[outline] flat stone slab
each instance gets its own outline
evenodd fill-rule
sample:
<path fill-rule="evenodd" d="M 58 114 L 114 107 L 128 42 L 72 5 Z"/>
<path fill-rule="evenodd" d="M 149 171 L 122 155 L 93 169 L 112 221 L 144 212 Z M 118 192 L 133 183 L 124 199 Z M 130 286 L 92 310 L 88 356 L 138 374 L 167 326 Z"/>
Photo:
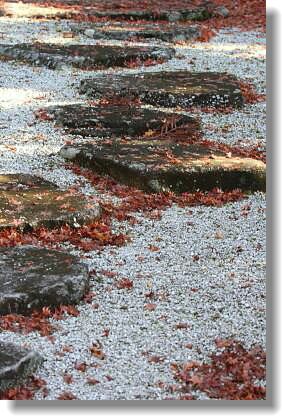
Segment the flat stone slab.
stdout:
<path fill-rule="evenodd" d="M 128 20 L 138 20 L 142 19 L 147 20 L 166 20 L 170 22 L 175 22 L 189 20 L 206 20 L 212 16 L 212 12 L 210 8 L 204 4 L 200 5 L 195 5 L 192 1 L 183 3 L 183 8 L 166 6 L 165 2 L 155 1 L 151 4 L 147 4 L 145 6 L 138 7 L 138 2 L 132 3 L 131 8 L 128 3 L 126 8 L 118 7 L 110 1 L 106 2 L 105 1 L 101 3 L 105 5 L 103 11 L 103 6 L 94 7 L 89 13 L 92 16 L 101 17 L 105 17 L 109 19 Z"/>
<path fill-rule="evenodd" d="M 142 19 L 149 20 L 165 20 L 172 21 L 195 20 L 205 20 L 212 16 L 212 12 L 213 6 L 209 3 L 182 0 L 175 2 L 170 2 L 167 4 L 162 0 L 156 0 L 144 3 L 135 1 L 117 2 L 106 0 L 48 0 L 48 9 L 51 6 L 56 6 L 60 8 L 74 6 L 70 10 L 76 12 L 80 12 L 81 16 L 100 17 L 105 17 L 108 19 L 115 19 L 138 20 Z M 40 0 L 24 0 L 23 3 L 33 3 L 39 6 L 47 2 Z"/>
<path fill-rule="evenodd" d="M 150 40 L 155 39 L 167 42 L 189 41 L 194 40 L 200 37 L 201 32 L 199 27 L 195 25 L 191 26 L 176 24 L 159 24 L 155 23 L 141 24 L 120 22 L 118 23 L 98 23 L 80 27 L 82 26 L 73 27 L 74 33 L 81 33 L 90 38 L 96 39 L 117 40 Z"/>
<path fill-rule="evenodd" d="M 67 224 L 74 227 L 96 221 L 100 217 L 101 213 L 100 207 L 96 204 L 85 199 L 82 196 L 72 192 L 62 191 L 56 186 L 50 182 L 46 181 L 35 176 L 23 174 L 7 175 L 0 174 L 0 230 L 5 228 L 16 227 L 24 231 L 26 231 L 37 228 L 41 226 L 53 228 Z"/>
<path fill-rule="evenodd" d="M 65 127 L 69 133 L 76 135 L 92 137 L 140 137 L 145 136 L 149 137 L 159 134 L 172 126 L 175 133 L 181 129 L 182 135 L 184 131 L 188 139 L 197 133 L 199 136 L 199 122 L 194 118 L 184 115 L 172 115 L 156 110 L 121 104 L 112 104 L 106 105 L 88 106 L 76 104 L 48 108 L 48 112 L 54 116 L 57 126 Z"/>
<path fill-rule="evenodd" d="M 93 170 L 98 173 L 108 175 L 125 184 L 139 188 L 149 192 L 172 191 L 176 193 L 189 192 L 200 190 L 207 191 L 216 187 L 226 190 L 240 188 L 244 190 L 265 190 L 265 164 L 260 161 L 248 158 L 224 153 L 200 144 L 190 144 L 174 143 L 163 138 L 152 140 L 148 139 L 123 141 L 118 140 L 99 142 L 99 145 L 91 144 L 65 145 L 59 153 L 65 158 Z"/>
<path fill-rule="evenodd" d="M 30 246 L 20 246 L 22 247 L 6 248 L 0 247 L 0 314 L 4 315 L 10 313 L 29 314 L 34 310 L 45 306 L 52 307 L 57 307 L 61 305 L 77 304 L 82 298 L 88 289 L 89 277 L 87 266 L 81 263 L 79 258 L 59 251 Z"/>
<path fill-rule="evenodd" d="M 74 44 L 68 45 L 47 44 L 43 43 L 24 44 L 11 45 L 0 45 L 0 60 L 14 60 L 37 66 L 45 66 L 51 69 L 61 68 L 66 65 L 85 70 L 109 68 L 110 67 L 122 67 L 127 66 L 132 62 L 141 63 L 152 59 L 152 63 L 158 61 L 162 62 L 171 59 L 175 53 L 174 49 L 149 46 L 128 46 L 124 47 L 115 45 L 78 45 Z"/>
<path fill-rule="evenodd" d="M 98 77 L 81 81 L 80 88 L 80 92 L 96 98 L 106 97 L 110 99 L 114 97 L 126 97 L 129 99 L 134 99 L 138 98 L 143 103 L 165 107 L 175 107 L 188 108 L 192 106 L 202 106 L 223 107 L 227 106 L 240 107 L 243 105 L 243 98 L 238 81 L 235 77 L 225 73 L 217 73 L 211 72 L 195 73 L 182 70 L 177 71 L 163 72 L 150 72 L 142 74 L 111 75 L 111 78 L 103 75 Z"/>
<path fill-rule="evenodd" d="M 38 353 L 11 343 L 8 343 L 0 341 L 0 393 L 10 388 L 13 388 L 24 383 L 28 377 L 32 375 L 39 365 L 42 363 L 43 359 Z"/>

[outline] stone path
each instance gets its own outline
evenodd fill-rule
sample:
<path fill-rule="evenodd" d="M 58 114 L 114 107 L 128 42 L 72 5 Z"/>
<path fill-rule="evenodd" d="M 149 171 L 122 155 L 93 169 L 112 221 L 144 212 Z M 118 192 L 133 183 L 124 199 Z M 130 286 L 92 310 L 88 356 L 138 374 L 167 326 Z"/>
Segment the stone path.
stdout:
<path fill-rule="evenodd" d="M 61 305 L 76 304 L 83 298 L 89 286 L 89 275 L 87 267 L 76 257 L 63 252 L 31 246 L 23 246 L 25 247 L 4 248 L 0 248 L 1 259 L 0 262 L 0 285 L 1 289 L 0 298 L 0 314 L 3 315 L 12 313 L 21 314 L 31 314 L 34 310 L 38 310 L 44 306 L 52 308 L 58 307 Z"/>
<path fill-rule="evenodd" d="M 100 174 L 109 175 L 122 183 L 142 189 L 148 192 L 191 192 L 199 190 L 206 191 L 217 187 L 223 190 L 241 189 L 254 191 L 256 190 L 265 191 L 266 183 L 266 172 L 265 165 L 262 161 L 228 154 L 200 144 L 178 144 L 162 138 L 153 140 L 145 139 L 126 142 L 118 140 L 111 142 L 106 141 L 96 144 L 65 145 L 60 152 L 66 159 L 92 169 Z"/>
<path fill-rule="evenodd" d="M 50 44 L 38 44 L 23 44 L 11 46 L 5 45 L 0 45 L 0 59 L 14 60 L 33 65 L 45 66 L 52 69 L 61 68 L 67 65 L 86 70 L 114 67 L 120 67 L 129 65 L 132 61 L 136 61 L 141 64 L 145 60 L 165 61 L 173 57 L 174 53 L 173 49 L 152 47 L 148 46 L 138 47 L 129 47 L 98 45 L 93 46 L 85 45 L 75 45 L 61 46 Z"/>
<path fill-rule="evenodd" d="M 11 175 L 0 175 L 0 230 L 11 227 L 16 227 L 24 231 L 42 227 L 52 228 L 67 224 L 73 226 L 78 226 L 96 221 L 101 215 L 101 211 L 98 204 L 83 197 L 75 192 L 64 192 L 60 190 L 53 184 L 40 178 L 29 175 Z"/>
<path fill-rule="evenodd" d="M 14 7 L 18 0 L 7 2 L 6 11 L 12 16 L 17 16 L 40 17 L 44 16 L 53 17 L 70 17 L 80 12 L 86 16 L 97 17 L 105 17 L 108 19 L 123 19 L 138 20 L 142 19 L 149 20 L 165 20 L 172 21 L 195 20 L 205 20 L 212 16 L 213 7 L 212 2 L 208 5 L 201 2 L 197 5 L 192 2 L 188 2 L 182 1 L 175 5 L 171 4 L 167 10 L 162 1 L 158 0 L 148 5 L 145 11 L 142 5 L 134 4 L 124 6 L 107 1 L 93 1 L 83 0 L 79 3 L 75 0 L 49 1 L 49 6 L 45 12 L 41 0 L 24 0 L 23 3 L 27 3 L 28 7 Z M 67 7 L 74 6 L 78 9 L 74 9 L 71 14 Z M 56 14 L 56 8 L 59 9 Z"/>
<path fill-rule="evenodd" d="M 109 103 L 104 105 L 96 105 L 89 106 L 76 104 L 52 107 L 48 107 L 48 114 L 54 117 L 55 122 L 57 126 L 65 127 L 69 133 L 75 135 L 93 137 L 113 137 L 120 138 L 129 137 L 129 138 L 158 136 L 165 133 L 172 123 L 175 132 L 185 134 L 188 140 L 200 135 L 200 128 L 199 121 L 194 117 L 179 114 L 172 116 L 164 112 L 153 109 L 143 108 L 137 105 L 123 104 L 122 103 L 114 104 Z"/>
<path fill-rule="evenodd" d="M 137 74 L 129 75 L 113 75 L 110 85 L 107 76 L 101 76 L 94 79 L 87 79 L 82 81 L 80 88 L 81 93 L 85 93 L 90 97 L 106 97 L 111 98 L 117 96 L 132 98 L 138 98 L 144 103 L 157 106 L 188 109 L 193 106 L 204 106 L 219 107 L 230 106 L 239 107 L 243 105 L 243 97 L 238 82 L 235 77 L 228 74 L 207 72 L 195 73 L 181 70 L 181 71 L 160 72 L 146 73 L 141 75 Z"/>
<path fill-rule="evenodd" d="M 130 40 L 148 40 L 148 41 L 156 39 L 167 42 L 172 42 L 191 41 L 199 38 L 201 33 L 199 27 L 195 25 L 182 25 L 178 23 L 164 24 L 158 24 L 154 23 L 139 25 L 141 24 L 125 23 L 102 24 L 96 23 L 97 24 L 92 24 L 72 26 L 73 33 L 83 33 L 88 37 L 94 39 L 123 40 L 127 41 Z"/>
<path fill-rule="evenodd" d="M 3 120 L 13 121 L 20 112 L 29 111 L 28 132 L 35 127 L 59 137 L 54 153 L 47 154 L 59 171 L 57 182 L 61 184 L 60 171 L 68 178 L 61 187 L 45 178 L 44 166 L 40 178 L 32 160 L 29 173 L 18 170 L 25 156 L 17 152 L 22 148 L 20 132 L 14 137 L 17 147 L 9 145 L 9 137 L 4 136 L 4 146 L 19 163 L 14 169 L 0 168 L 0 397 L 11 388 L 24 385 L 37 370 L 49 383 L 51 399 L 164 399 L 168 393 L 178 400 L 182 390 L 173 383 L 172 366 L 176 372 L 183 361 L 205 361 L 215 339 L 224 348 L 228 337 L 237 338 L 250 347 L 264 339 L 263 216 L 263 196 L 255 191 L 266 192 L 266 167 L 261 149 L 240 148 L 205 139 L 204 110 L 219 115 L 218 110 L 226 110 L 226 114 L 250 109 L 240 77 L 222 70 L 213 50 L 219 73 L 204 67 L 192 72 L 188 65 L 193 47 L 205 48 L 195 41 L 201 36 L 200 22 L 220 13 L 213 3 L 173 1 L 163 6 L 160 0 L 154 2 L 144 10 L 141 5 L 116 4 L 106 1 L 51 0 L 48 8 L 40 0 L 6 1 L 0 12 L 1 18 L 24 22 L 47 25 L 42 30 L 59 29 L 57 39 L 26 40 L 6 42 L 4 33 L 0 46 L 0 65 L 18 70 L 23 87 L 29 89 L 27 74 L 57 78 L 51 95 L 36 95 L 35 104 L 26 101 L 27 110 L 9 107 L 10 100 L 2 99 Z M 9 321 L 19 314 L 21 321 L 43 310 L 51 318 L 53 309 L 78 304 L 77 315 L 69 319 L 62 315 L 62 324 L 50 340 L 10 332 Z M 53 231 L 64 233 L 65 225 L 84 244 L 78 245 L 67 239 L 56 249 L 27 244 L 19 238 L 40 229 L 54 239 Z M 196 207 L 171 205 L 193 192 L 210 207 Z M 193 399 L 202 400 L 212 397 L 198 389 L 201 383 L 191 379 Z M 104 252 L 92 249 L 91 239 L 103 239 Z M 235 195 L 247 198 L 247 200 L 218 208 Z M 179 41 L 187 42 L 185 56 L 177 45 Z M 39 400 L 45 399 L 47 390 L 38 393 Z M 264 381 L 261 376 L 254 382 L 261 383 L 263 396 Z M 70 88 L 69 96 L 63 89 Z"/>

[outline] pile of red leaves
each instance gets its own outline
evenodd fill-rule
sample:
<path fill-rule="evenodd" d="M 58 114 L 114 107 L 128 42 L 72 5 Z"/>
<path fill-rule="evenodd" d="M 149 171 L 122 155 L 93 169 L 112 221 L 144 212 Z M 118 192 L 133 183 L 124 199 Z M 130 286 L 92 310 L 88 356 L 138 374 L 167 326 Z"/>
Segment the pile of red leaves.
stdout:
<path fill-rule="evenodd" d="M 201 25 L 202 30 L 201 41 L 208 41 L 214 34 L 218 30 L 222 28 L 235 27 L 247 31 L 257 29 L 265 32 L 266 26 L 266 4 L 265 0 L 211 0 L 209 3 L 210 9 L 214 11 L 214 17 L 202 22 L 196 22 Z M 77 16 L 72 16 L 76 20 L 85 20 L 94 21 L 99 19 L 91 14 L 92 9 L 104 11 L 109 10 L 121 11 L 134 10 L 153 10 L 156 15 L 164 10 L 174 10 L 187 8 L 187 0 L 146 0 L 138 1 L 130 0 L 114 1 L 112 2 L 97 0 L 23 0 L 24 3 L 34 3 L 46 7 L 54 6 L 80 12 Z M 189 7 L 204 4 L 203 0 L 193 0 L 189 3 Z M 228 16 L 224 17 L 219 10 L 222 6 L 226 7 L 228 11 Z M 99 20 L 109 20 L 103 18 Z"/>
<path fill-rule="evenodd" d="M 253 104 L 258 102 L 265 101 L 266 97 L 265 94 L 260 94 L 256 93 L 255 88 L 249 83 L 242 81 L 239 82 L 239 83 L 242 94 L 244 99 L 244 103 L 247 104 Z"/>
<path fill-rule="evenodd" d="M 37 331 L 43 336 L 48 336 L 55 331 L 55 327 L 49 322 L 49 318 L 54 318 L 52 319 L 59 320 L 64 319 L 65 314 L 73 316 L 78 316 L 79 312 L 74 306 L 70 305 L 61 305 L 61 306 L 52 310 L 48 307 L 44 307 L 40 310 L 32 312 L 30 316 L 26 316 L 18 314 L 9 314 L 0 316 L 0 329 L 7 331 L 18 332 L 26 334 L 33 331 Z"/>
<path fill-rule="evenodd" d="M 37 391 L 42 390 L 43 395 L 45 398 L 48 394 L 48 391 L 46 387 L 46 383 L 44 380 L 37 377 L 31 376 L 28 382 L 25 386 L 21 386 L 8 389 L 4 392 L 0 392 L 0 400 L 33 400 L 34 396 Z"/>
<path fill-rule="evenodd" d="M 189 206 L 203 205 L 210 206 L 221 206 L 229 202 L 233 202 L 244 198 L 245 196 L 240 189 L 224 192 L 217 188 L 207 192 L 184 193 L 177 195 L 172 192 L 168 193 L 160 193 L 148 194 L 138 189 L 120 184 L 110 177 L 101 176 L 88 169 L 84 169 L 72 164 L 67 164 L 66 167 L 72 170 L 75 174 L 84 176 L 96 189 L 102 192 L 122 199 L 122 201 L 118 206 L 110 203 L 102 202 L 103 209 L 106 216 L 113 217 L 120 221 L 127 220 L 131 218 L 130 214 L 136 212 L 140 212 L 152 215 L 155 219 L 159 218 L 163 209 L 170 206 L 175 203 L 182 207 Z"/>
<path fill-rule="evenodd" d="M 180 391 L 180 400 L 194 400 L 193 391 L 197 390 L 206 393 L 208 397 L 213 399 L 234 400 L 264 400 L 266 397 L 266 389 L 259 383 L 266 378 L 266 354 L 259 346 L 248 351 L 239 342 L 232 340 L 217 340 L 216 345 L 220 350 L 216 353 L 211 354 L 209 364 L 202 364 L 194 361 L 186 363 L 182 368 L 173 363 L 172 368 L 174 374 L 174 378 L 181 384 L 177 390 Z"/>
<path fill-rule="evenodd" d="M 32 231 L 24 233 L 14 228 L 6 229 L 0 232 L 0 246 L 15 246 L 29 244 L 57 248 L 60 243 L 68 242 L 72 244 L 76 247 L 85 251 L 90 251 L 96 249 L 102 249 L 104 246 L 109 245 L 121 246 L 127 241 L 125 236 L 122 234 L 113 234 L 109 224 L 95 222 L 78 228 L 73 228 L 67 225 L 52 230 L 42 227 Z"/>

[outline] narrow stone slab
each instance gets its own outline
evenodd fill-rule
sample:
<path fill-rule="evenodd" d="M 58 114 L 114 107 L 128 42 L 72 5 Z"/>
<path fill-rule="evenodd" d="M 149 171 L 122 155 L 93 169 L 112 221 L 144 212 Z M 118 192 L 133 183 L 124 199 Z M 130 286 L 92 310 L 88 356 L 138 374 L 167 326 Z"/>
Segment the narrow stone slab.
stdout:
<path fill-rule="evenodd" d="M 54 6 L 57 8 L 69 7 L 69 10 L 80 14 L 82 19 L 84 16 L 93 17 L 106 17 L 107 19 L 130 20 L 138 20 L 142 19 L 149 20 L 165 20 L 172 21 L 195 20 L 205 20 L 212 16 L 212 12 L 214 8 L 212 2 L 179 0 L 176 2 L 165 2 L 162 0 L 156 0 L 145 3 L 127 0 L 126 3 L 106 0 L 49 0 L 47 5 L 43 0 L 22 0 L 27 5 L 21 5 L 21 9 L 28 9 L 31 3 L 39 6 L 43 4 L 47 8 Z"/>
<path fill-rule="evenodd" d="M 80 301 L 88 289 L 89 275 L 87 267 L 81 263 L 79 258 L 59 251 L 29 246 L 21 246 L 23 247 L 5 248 L 0 248 L 0 314 L 4 315 L 10 313 L 29 314 L 34 310 L 45 306 L 54 307 L 61 305 L 77 304 Z"/>
<path fill-rule="evenodd" d="M 85 70 L 100 69 L 111 67 L 123 67 L 128 65 L 132 62 L 136 62 L 142 64 L 143 61 L 152 60 L 152 63 L 156 61 L 165 61 L 172 58 L 176 52 L 171 48 L 165 48 L 149 46 L 128 46 L 124 47 L 115 45 L 78 45 L 74 44 L 68 45 L 61 45 L 40 43 L 28 44 L 22 44 L 11 45 L 0 45 L 0 60 L 15 60 L 37 66 L 45 66 L 52 69 L 59 68 L 68 65 Z"/>
<path fill-rule="evenodd" d="M 85 26 L 73 26 L 73 31 L 76 33 L 82 33 L 88 37 L 93 39 L 120 40 L 137 40 L 135 39 L 150 40 L 155 39 L 168 42 L 189 41 L 199 38 L 201 32 L 199 26 L 191 26 L 175 24 L 156 24 L 158 23 L 142 24 L 127 23 L 118 22 L 120 23 L 102 24 L 98 23 Z"/>
<path fill-rule="evenodd" d="M 80 92 L 86 94 L 90 97 L 106 97 L 110 99 L 117 96 L 131 98 L 139 98 L 141 102 L 153 105 L 167 107 L 178 107 L 187 108 L 193 106 L 207 106 L 220 107 L 228 106 L 239 107 L 243 105 L 243 98 L 239 84 L 235 77 L 225 73 L 217 73 L 211 72 L 195 73 L 182 70 L 177 71 L 138 74 L 112 75 L 110 81 L 108 76 L 102 76 L 81 81 Z"/>
<path fill-rule="evenodd" d="M 261 161 L 239 156 L 231 156 L 200 144 L 191 144 L 173 143 L 169 140 L 162 139 L 156 140 L 142 139 L 144 140 L 131 140 L 127 142 L 115 140 L 111 143 L 107 141 L 101 142 L 97 145 L 93 144 L 83 144 L 64 146 L 59 153 L 68 160 L 71 160 L 81 165 L 92 169 L 96 172 L 109 175 L 121 182 L 150 192 L 171 191 L 178 193 L 200 190 L 206 191 L 218 187 L 224 190 L 240 188 L 244 190 L 265 190 L 265 164 Z"/>
<path fill-rule="evenodd" d="M 76 227 L 83 224 L 92 222 L 96 220 L 100 217 L 101 213 L 100 207 L 96 204 L 85 199 L 81 195 L 71 192 L 62 191 L 52 183 L 31 175 L 20 174 L 12 175 L 8 174 L 6 175 L 0 174 L 0 230 L 5 228 L 16 227 L 24 231 L 37 228 L 41 226 L 52 228 L 67 224 Z"/>
<path fill-rule="evenodd" d="M 39 365 L 42 363 L 43 359 L 38 353 L 11 343 L 8 343 L 0 341 L 0 393 L 10 388 L 13 388 L 24 383 L 28 377 L 32 375 Z"/>
<path fill-rule="evenodd" d="M 212 16 L 212 12 L 211 7 L 203 4 L 201 5 L 195 5 L 192 1 L 183 3 L 183 8 L 180 6 L 170 7 L 165 5 L 164 2 L 154 1 L 151 5 L 141 6 L 138 7 L 138 2 L 132 2 L 132 6 L 128 5 L 124 9 L 121 5 L 120 9 L 112 7 L 110 2 L 101 2 L 98 7 L 94 7 L 90 12 L 91 16 L 101 17 L 105 17 L 109 19 L 116 19 L 120 20 L 124 19 L 129 20 L 138 20 L 142 19 L 147 20 L 166 20 L 171 22 L 191 20 L 196 20 L 200 21 L 208 19 Z"/>
<path fill-rule="evenodd" d="M 47 108 L 48 112 L 53 115 L 57 125 L 66 128 L 68 132 L 76 135 L 92 137 L 141 137 L 145 135 L 148 137 L 159 134 L 167 128 L 170 120 L 176 134 L 179 129 L 186 134 L 188 138 L 199 133 L 199 122 L 194 118 L 184 115 L 169 114 L 159 111 L 140 107 L 121 104 L 115 104 L 91 106 L 86 106 L 77 104 Z"/>

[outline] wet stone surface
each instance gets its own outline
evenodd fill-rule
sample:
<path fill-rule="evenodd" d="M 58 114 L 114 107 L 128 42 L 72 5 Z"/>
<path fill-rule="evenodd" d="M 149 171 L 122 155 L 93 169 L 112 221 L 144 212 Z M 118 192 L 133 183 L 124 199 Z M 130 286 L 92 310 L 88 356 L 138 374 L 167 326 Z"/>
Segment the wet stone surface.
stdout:
<path fill-rule="evenodd" d="M 52 44 L 35 43 L 32 44 L 0 45 L 0 60 L 14 60 L 37 66 L 45 66 L 51 69 L 61 68 L 67 65 L 86 70 L 97 69 L 101 69 L 111 67 L 121 67 L 129 65 L 132 61 L 138 64 L 151 59 L 152 63 L 156 61 L 166 61 L 174 56 L 174 49 L 149 46 L 132 47 L 128 46 L 124 47 L 120 46 L 94 45 L 76 45 L 74 44 L 65 46 Z"/>
<path fill-rule="evenodd" d="M 165 107 L 175 107 L 188 108 L 194 106 L 202 106 L 223 107 L 227 106 L 240 107 L 243 105 L 243 98 L 239 84 L 235 77 L 225 73 L 204 72 L 200 73 L 193 73 L 186 71 L 180 70 L 178 71 L 146 73 L 140 75 L 136 74 L 116 75 L 111 75 L 111 80 L 106 76 L 100 76 L 93 79 L 88 79 L 81 81 L 80 92 L 86 94 L 90 97 L 106 97 L 110 99 L 117 96 L 132 99 L 138 98 L 143 103 Z"/>
<path fill-rule="evenodd" d="M 171 23 L 173 24 L 159 24 L 155 23 L 145 24 L 124 23 L 118 22 L 120 23 L 102 24 L 80 25 L 73 28 L 74 33 L 81 33 L 90 38 L 96 39 L 123 40 L 150 40 L 155 39 L 168 42 L 191 41 L 200 37 L 200 27 L 193 25 L 187 26 Z"/>
<path fill-rule="evenodd" d="M 0 341 L 0 392 L 5 391 L 6 389 L 15 387 L 25 382 L 25 381 L 36 369 L 40 365 L 43 360 L 43 358 L 37 353 L 17 345 L 10 343 L 5 343 Z"/>
<path fill-rule="evenodd" d="M 62 191 L 53 184 L 31 175 L 18 174 L 16 175 L 6 175 L 0 174 L 0 230 L 11 227 L 16 227 L 24 231 L 27 231 L 42 226 L 52 228 L 67 224 L 71 226 L 77 226 L 94 221 L 100 217 L 101 211 L 98 205 L 83 198 L 79 195 L 73 192 Z"/>
<path fill-rule="evenodd" d="M 62 305 L 76 304 L 81 300 L 88 288 L 89 276 L 87 266 L 81 263 L 79 258 L 54 250 L 29 246 L 6 248 L 0 248 L 0 315 L 12 313 L 28 314 L 37 309 L 45 306 L 54 307 Z"/>
<path fill-rule="evenodd" d="M 218 187 L 224 190 L 228 190 L 240 188 L 244 190 L 265 190 L 265 163 L 249 158 L 229 155 L 200 144 L 191 144 L 175 143 L 167 139 L 162 138 L 152 140 L 148 139 L 124 141 L 119 140 L 99 142 L 99 145 L 91 144 L 67 145 L 62 148 L 60 152 L 62 156 L 79 164 L 89 168 L 101 174 L 106 174 L 125 184 L 137 187 L 149 192 L 172 191 L 177 193 L 201 190 L 205 191 Z"/>
<path fill-rule="evenodd" d="M 199 122 L 194 118 L 184 115 L 171 115 L 160 111 L 122 104 L 111 104 L 107 105 L 87 106 L 74 104 L 54 107 L 49 107 L 48 112 L 53 115 L 57 126 L 65 127 L 68 132 L 73 134 L 82 136 L 111 137 L 138 137 L 143 136 L 148 137 L 160 134 L 165 132 L 166 128 L 173 126 L 176 135 L 181 128 L 181 133 L 186 134 L 187 138 L 200 134 L 199 127 Z"/>

